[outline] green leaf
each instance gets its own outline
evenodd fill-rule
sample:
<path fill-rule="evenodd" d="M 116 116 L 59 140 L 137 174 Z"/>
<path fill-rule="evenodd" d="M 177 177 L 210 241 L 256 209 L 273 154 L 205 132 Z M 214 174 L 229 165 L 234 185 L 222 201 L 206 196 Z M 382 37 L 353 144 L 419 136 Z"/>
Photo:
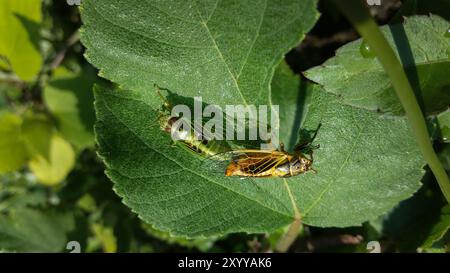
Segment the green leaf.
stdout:
<path fill-rule="evenodd" d="M 25 118 L 22 124 L 22 129 L 21 127 L 23 137 L 27 144 L 28 150 L 30 154 L 36 156 L 40 155 L 48 160 L 49 158 L 51 137 L 53 132 L 53 127 L 49 120 L 45 116 L 32 114 Z"/>
<path fill-rule="evenodd" d="M 75 163 L 75 153 L 72 148 L 70 144 L 57 134 L 56 133 L 51 136 L 49 159 L 45 159 L 42 155 L 36 155 L 30 160 L 29 165 L 30 169 L 42 184 L 49 186 L 53 186 L 61 182 L 73 168 Z"/>
<path fill-rule="evenodd" d="M 86 55 L 87 59 L 100 69 L 100 75 L 128 89 L 148 94 L 154 98 L 154 103 L 161 102 L 154 94 L 154 84 L 186 97 L 202 96 L 205 102 L 213 102 L 223 107 L 228 104 L 268 104 L 270 84 L 275 68 L 287 52 L 299 43 L 318 18 L 315 0 L 293 0 L 277 1 L 273 0 L 193 1 L 176 0 L 168 1 L 155 1 L 85 0 L 82 7 L 82 17 L 84 24 L 82 35 L 82 41 L 87 48 Z"/>
<path fill-rule="evenodd" d="M 159 112 L 150 106 L 154 99 L 141 92 L 96 88 L 96 107 L 98 119 L 96 126 L 97 139 L 100 148 L 99 153 L 106 163 L 108 176 L 115 184 L 115 190 L 123 199 L 142 219 L 158 229 L 180 235 L 195 236 L 203 235 L 207 236 L 240 231 L 252 233 L 271 232 L 294 221 L 296 209 L 300 212 L 304 223 L 316 226 L 354 226 L 383 214 L 400 201 L 412 195 L 420 186 L 424 162 L 404 118 L 384 118 L 373 112 L 340 104 L 336 98 L 317 86 L 306 88 L 310 101 L 303 128 L 314 130 L 319 123 L 323 124 L 316 141 L 322 147 L 316 151 L 314 164 L 319 174 L 310 173 L 286 179 L 244 179 L 224 177 L 222 169 L 213 170 L 206 168 L 203 159 L 173 145 L 170 136 L 160 130 L 155 121 Z"/>
<path fill-rule="evenodd" d="M 440 150 L 438 156 L 442 163 L 444 167 L 447 171 L 450 171 L 450 144 L 444 144 L 444 145 L 441 151 Z"/>
<path fill-rule="evenodd" d="M 71 142 L 76 148 L 80 150 L 84 148 L 93 146 L 94 141 L 93 132 L 93 127 L 95 116 L 93 105 L 93 101 L 92 86 L 98 79 L 93 68 L 86 66 L 80 73 L 76 74 L 69 71 L 63 68 L 58 69 L 45 88 L 43 94 L 44 100 L 49 109 L 57 121 L 58 128 L 64 138 Z"/>
<path fill-rule="evenodd" d="M 433 227 L 429 235 L 425 241 L 422 246 L 423 249 L 430 248 L 434 245 L 433 244 L 443 238 L 444 235 L 446 234 L 450 227 L 450 205 L 446 205 L 448 206 L 443 207 L 441 212 L 440 219 Z"/>
<path fill-rule="evenodd" d="M 4 173 L 14 171 L 19 169 L 24 165 L 28 158 L 28 152 L 23 138 L 21 132 L 22 118 L 9 112 L 5 112 L 0 114 L 0 136 L 1 134 L 0 143 L 0 173 Z"/>
<path fill-rule="evenodd" d="M 58 252 L 62 251 L 68 241 L 67 237 L 67 233 L 74 228 L 74 223 L 73 216 L 68 213 L 58 213 L 51 211 L 40 211 L 32 209 L 21 208 L 9 211 L 6 215 L 0 214 L 0 249 L 11 252 L 13 251 L 22 252 Z"/>
<path fill-rule="evenodd" d="M 437 115 L 437 122 L 439 127 L 440 133 L 439 131 L 440 137 L 440 139 L 444 142 L 450 142 L 450 109 L 447 110 Z"/>
<path fill-rule="evenodd" d="M 381 235 L 394 243 L 396 249 L 402 252 L 416 252 L 429 235 L 432 228 L 439 220 L 440 211 L 443 205 L 441 192 L 433 190 L 431 183 L 426 183 L 414 196 L 402 202 L 382 218 L 382 222 Z M 429 182 L 435 183 L 434 180 Z"/>
<path fill-rule="evenodd" d="M 43 61 L 39 48 L 39 30 L 42 19 L 41 10 L 41 0 L 2 0 L 0 4 L 0 29 L 2 29 L 2 33 L 0 36 L 0 54 L 7 58 L 14 72 L 23 80 L 32 80 L 40 70 Z"/>
<path fill-rule="evenodd" d="M 10 70 L 10 66 L 7 61 L 4 57 L 0 55 L 0 70 L 2 70 L 6 71 Z"/>
<path fill-rule="evenodd" d="M 102 247 L 104 252 L 107 253 L 115 253 L 117 250 L 117 240 L 114 234 L 113 228 L 111 227 L 104 226 L 100 224 L 93 224 L 92 227 L 91 227 L 96 239 L 98 242 Z"/>
<path fill-rule="evenodd" d="M 419 16 L 408 18 L 404 26 L 400 25 L 386 26 L 381 28 L 391 45 L 395 48 L 405 68 L 407 74 L 420 102 L 428 114 L 435 113 L 446 109 L 450 103 L 450 53 L 449 49 L 450 39 L 445 35 L 450 25 L 447 21 L 437 16 Z M 363 56 L 361 48 L 366 45 L 360 40 L 348 44 L 338 50 L 336 56 L 326 62 L 321 66 L 311 69 L 305 73 L 306 77 L 322 85 L 326 91 L 340 96 L 342 101 L 347 104 L 371 110 L 376 110 L 402 116 L 404 112 L 387 75 L 378 60 L 369 53 Z"/>

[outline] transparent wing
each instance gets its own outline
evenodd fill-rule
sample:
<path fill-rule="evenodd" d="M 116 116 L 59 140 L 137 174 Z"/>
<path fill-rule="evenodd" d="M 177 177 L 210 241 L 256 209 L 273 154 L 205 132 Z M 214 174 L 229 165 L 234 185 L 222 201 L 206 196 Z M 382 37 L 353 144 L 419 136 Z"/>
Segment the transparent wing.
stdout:
<path fill-rule="evenodd" d="M 251 149 L 244 150 L 233 150 L 225 153 L 219 154 L 209 157 L 203 159 L 202 168 L 210 172 L 224 174 L 228 165 L 232 163 L 239 167 L 242 172 L 249 174 L 249 176 L 256 176 L 265 172 L 267 172 L 287 162 L 288 158 L 287 154 L 276 151 L 270 151 Z"/>
<path fill-rule="evenodd" d="M 256 175 L 261 174 L 274 169 L 278 166 L 283 164 L 287 162 L 289 158 L 285 154 L 277 152 L 272 152 L 270 153 L 262 151 L 258 151 L 256 152 L 249 152 L 245 153 L 234 160 L 235 164 L 240 167 L 240 169 L 244 172 L 252 175 Z"/>

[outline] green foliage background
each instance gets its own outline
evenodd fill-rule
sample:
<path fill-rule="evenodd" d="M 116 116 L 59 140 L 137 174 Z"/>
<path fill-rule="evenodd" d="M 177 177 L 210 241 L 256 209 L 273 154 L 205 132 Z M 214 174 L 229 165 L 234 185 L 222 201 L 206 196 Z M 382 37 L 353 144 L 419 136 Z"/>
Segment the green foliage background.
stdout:
<path fill-rule="evenodd" d="M 367 241 L 380 241 L 384 252 L 448 252 L 449 209 L 422 158 L 387 76 L 370 50 L 332 6 L 312 0 L 266 1 L 153 1 L 85 0 L 81 7 L 71 6 L 62 0 L 5 0 L 0 3 L 0 201 L 0 252 L 69 252 L 67 242 L 78 241 L 83 252 L 251 252 L 272 251 L 291 223 L 301 218 L 302 228 L 290 251 L 335 252 L 366 252 Z M 186 99 L 201 95 L 204 102 L 221 105 L 234 104 L 280 104 L 280 136 L 289 151 L 298 141 L 299 133 L 323 124 L 316 141 L 322 146 L 315 154 L 317 174 L 307 174 L 287 179 L 234 179 L 205 169 L 200 159 L 173 145 L 169 136 L 161 132 L 156 122 L 161 101 L 154 91 L 155 83 Z M 448 171 L 450 159 L 450 78 L 450 27 L 447 1 L 388 1 L 387 7 L 372 10 L 402 62 L 426 114 L 437 152 Z"/>

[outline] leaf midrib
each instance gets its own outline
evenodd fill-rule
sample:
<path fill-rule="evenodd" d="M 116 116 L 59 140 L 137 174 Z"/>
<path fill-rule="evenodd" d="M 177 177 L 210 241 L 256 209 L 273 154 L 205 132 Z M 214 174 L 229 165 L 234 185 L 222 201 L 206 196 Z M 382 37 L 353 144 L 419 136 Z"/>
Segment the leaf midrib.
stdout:
<path fill-rule="evenodd" d="M 193 0 L 192 2 L 200 19 L 201 24 L 205 29 L 209 37 L 213 44 L 213 47 L 217 52 L 221 61 L 222 61 L 224 66 L 226 67 L 227 71 L 231 78 L 235 87 L 243 101 L 244 105 L 248 106 L 248 104 L 240 88 L 236 78 L 231 71 L 231 70 L 218 46 L 217 42 L 216 41 L 212 35 L 207 24 L 208 21 L 204 20 L 201 15 L 195 2 Z M 215 9 L 214 10 L 210 15 L 211 16 L 207 19 L 209 20 L 212 16 Z M 219 0 L 218 0 L 216 6 L 218 5 Z"/>

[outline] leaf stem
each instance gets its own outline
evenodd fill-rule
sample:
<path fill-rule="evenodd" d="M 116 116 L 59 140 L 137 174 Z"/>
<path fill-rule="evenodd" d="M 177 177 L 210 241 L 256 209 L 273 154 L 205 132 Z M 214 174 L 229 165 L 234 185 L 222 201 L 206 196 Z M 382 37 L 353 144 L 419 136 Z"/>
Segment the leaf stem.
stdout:
<path fill-rule="evenodd" d="M 287 252 L 296 239 L 300 231 L 302 226 L 300 217 L 296 217 L 296 218 L 290 225 L 288 230 L 283 236 L 277 244 L 276 247 L 276 251 L 284 253 Z"/>
<path fill-rule="evenodd" d="M 63 46 L 57 53 L 52 61 L 49 65 L 48 70 L 52 70 L 56 68 L 61 64 L 64 59 L 68 49 L 78 42 L 80 39 L 80 35 L 79 30 L 76 30 L 66 41 Z"/>
<path fill-rule="evenodd" d="M 450 181 L 442 165 L 433 149 L 427 129 L 426 122 L 404 70 L 393 50 L 381 32 L 365 6 L 360 0 L 332 0 L 333 2 L 354 26 L 364 39 L 371 49 L 376 55 L 391 80 L 398 97 L 405 111 L 413 133 L 419 145 L 419 148 L 434 175 L 447 202 L 450 203 Z"/>

